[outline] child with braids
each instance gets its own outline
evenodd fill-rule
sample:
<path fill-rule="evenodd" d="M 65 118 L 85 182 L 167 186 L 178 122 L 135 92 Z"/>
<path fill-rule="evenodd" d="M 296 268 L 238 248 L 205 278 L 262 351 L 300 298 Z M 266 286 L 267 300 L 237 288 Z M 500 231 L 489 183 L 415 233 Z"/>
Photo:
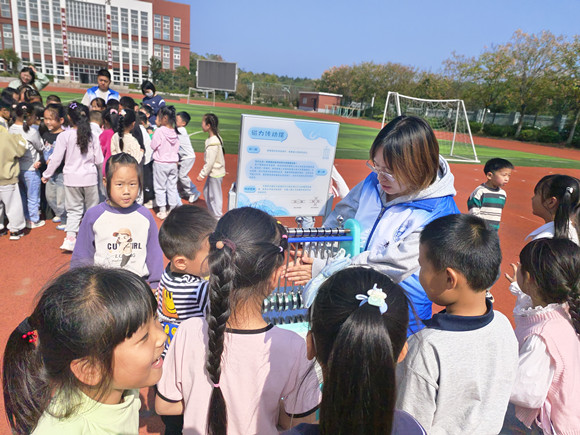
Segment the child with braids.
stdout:
<path fill-rule="evenodd" d="M 73 252 L 81 220 L 85 211 L 99 203 L 98 180 L 99 175 L 97 168 L 103 161 L 103 155 L 98 141 L 92 134 L 89 122 L 89 112 L 87 107 L 76 102 L 71 102 L 67 110 L 67 117 L 72 128 L 59 134 L 54 145 L 54 150 L 46 170 L 44 171 L 42 180 L 45 184 L 54 174 L 64 159 L 63 171 L 65 190 L 65 206 L 67 213 L 66 231 L 67 235 L 60 249 Z"/>
<path fill-rule="evenodd" d="M 117 131 L 112 138 L 110 147 L 111 155 L 114 155 L 123 152 L 130 155 L 139 163 L 141 163 L 143 159 L 144 151 L 137 140 L 131 133 L 134 128 L 136 120 L 136 116 L 134 110 L 130 109 L 123 109 L 120 113 Z"/>
<path fill-rule="evenodd" d="M 331 276 L 322 284 L 309 311 L 310 329 L 307 338 L 308 356 L 317 360 L 321 364 L 324 381 L 322 400 L 320 406 L 320 425 L 302 424 L 288 431 L 287 435 L 352 434 L 383 435 L 422 435 L 426 433 L 417 421 L 406 412 L 394 409 L 396 397 L 395 372 L 397 362 L 403 360 L 406 354 L 406 337 L 408 322 L 408 299 L 403 289 L 384 274 L 369 267 L 352 267 L 340 271 Z"/>
<path fill-rule="evenodd" d="M 222 217 L 222 205 L 223 201 L 222 190 L 222 186 L 223 178 L 226 174 L 223 141 L 220 135 L 218 126 L 219 122 L 218 117 L 212 113 L 208 113 L 203 116 L 201 125 L 204 132 L 208 133 L 208 138 L 205 142 L 204 165 L 197 178 L 197 181 L 203 181 L 207 176 L 203 191 L 205 200 L 208 208 L 212 214 L 218 218 Z"/>
<path fill-rule="evenodd" d="M 209 238 L 210 302 L 207 318 L 191 318 L 181 324 L 172 341 L 164 362 L 164 373 L 157 387 L 156 410 L 158 414 L 173 415 L 184 413 L 184 434 L 278 434 L 278 428 L 286 429 L 301 422 L 313 422 L 320 395 L 316 374 L 306 358 L 306 342 L 297 334 L 266 323 L 261 314 L 262 301 L 276 285 L 284 264 L 288 240 L 285 228 L 269 215 L 255 208 L 238 208 L 225 214 Z"/>
<path fill-rule="evenodd" d="M 170 211 L 181 204 L 177 186 L 178 178 L 179 145 L 178 132 L 176 124 L 176 112 L 174 106 L 165 106 L 159 110 L 156 120 L 157 128 L 154 132 L 150 146 L 153 151 L 152 157 L 154 162 L 153 169 L 153 174 L 155 198 L 156 203 L 159 207 L 159 211 L 156 216 L 160 219 L 165 219 Z"/>
<path fill-rule="evenodd" d="M 77 435 L 106 434 L 138 435 L 139 431 L 140 388 L 153 385 L 160 379 L 163 362 L 161 358 L 166 337 L 156 317 L 157 302 L 147 283 L 130 271 L 95 267 L 72 269 L 57 278 L 44 289 L 32 314 L 19 324 L 9 337 L 4 354 L 2 375 L 5 408 L 13 434 L 73 434 Z"/>
<path fill-rule="evenodd" d="M 510 401 L 514 404 L 516 417 L 528 428 L 540 429 L 545 434 L 559 434 L 576 433 L 580 427 L 580 315 L 580 248 L 570 240 L 558 238 L 550 239 L 544 238 L 529 242 L 520 253 L 521 266 L 517 272 L 517 281 L 523 293 L 519 295 L 514 311 L 515 329 L 519 344 L 519 368 Z"/>

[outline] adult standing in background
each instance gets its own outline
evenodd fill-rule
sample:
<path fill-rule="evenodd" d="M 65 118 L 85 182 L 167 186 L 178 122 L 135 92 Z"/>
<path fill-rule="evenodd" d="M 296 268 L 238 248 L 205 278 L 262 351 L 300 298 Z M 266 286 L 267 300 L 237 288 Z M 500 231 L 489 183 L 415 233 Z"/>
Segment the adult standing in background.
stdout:
<path fill-rule="evenodd" d="M 97 72 L 97 81 L 98 85 L 88 89 L 82 99 L 82 104 L 88 107 L 93 99 L 99 97 L 103 99 L 107 102 L 112 99 L 120 100 L 120 96 L 118 92 L 113 90 L 109 88 L 111 81 L 111 76 L 110 72 L 106 69 L 102 69 Z"/>
<path fill-rule="evenodd" d="M 33 87 L 35 90 L 39 91 L 48 85 L 49 81 L 48 77 L 42 73 L 38 72 L 33 65 L 22 68 L 19 74 L 19 78 L 11 81 L 7 86 L 14 89 L 18 89 L 20 86 L 25 85 Z"/>
<path fill-rule="evenodd" d="M 141 89 L 144 97 L 141 104 L 150 106 L 152 110 L 152 114 L 149 119 L 150 125 L 156 125 L 155 121 L 158 112 L 161 108 L 166 106 L 164 99 L 156 93 L 156 89 L 153 83 L 149 80 L 145 80 L 141 85 Z"/>

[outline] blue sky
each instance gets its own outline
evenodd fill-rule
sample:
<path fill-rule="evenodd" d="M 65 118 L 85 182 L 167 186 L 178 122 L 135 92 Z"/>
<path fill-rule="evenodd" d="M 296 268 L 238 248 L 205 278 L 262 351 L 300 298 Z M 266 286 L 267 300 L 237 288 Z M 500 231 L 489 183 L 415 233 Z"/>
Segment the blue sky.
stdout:
<path fill-rule="evenodd" d="M 453 51 L 470 56 L 479 54 L 485 46 L 506 43 L 517 28 L 532 34 L 546 29 L 558 35 L 572 36 L 580 33 L 580 0 L 489 0 L 485 1 L 427 0 L 402 1 L 340 0 L 248 0 L 176 0 L 191 4 L 191 50 L 200 54 L 211 53 L 220 54 L 228 61 L 237 62 L 240 68 L 258 73 L 263 72 L 299 77 L 318 78 L 329 67 L 371 61 L 377 63 L 396 62 L 436 72 Z"/>

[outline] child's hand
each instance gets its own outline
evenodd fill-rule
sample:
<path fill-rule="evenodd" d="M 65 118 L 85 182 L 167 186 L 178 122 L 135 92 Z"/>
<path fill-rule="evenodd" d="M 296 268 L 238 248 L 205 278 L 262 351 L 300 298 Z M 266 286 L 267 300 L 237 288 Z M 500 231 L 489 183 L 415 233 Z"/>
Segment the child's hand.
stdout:
<path fill-rule="evenodd" d="M 38 161 L 34 163 L 33 166 L 36 170 L 37 169 L 41 166 L 41 162 L 39 161 Z"/>
<path fill-rule="evenodd" d="M 507 273 L 505 273 L 505 278 L 511 283 L 516 282 L 517 278 L 517 274 L 518 268 L 520 263 L 519 262 L 516 264 L 512 263 L 510 264 L 513 270 L 513 275 L 511 276 Z"/>
<path fill-rule="evenodd" d="M 307 283 L 312 277 L 312 265 L 314 260 L 305 253 L 300 257 L 296 258 L 295 262 L 290 262 L 287 267 L 284 273 L 284 277 L 290 281 L 295 285 L 303 285 Z"/>
<path fill-rule="evenodd" d="M 47 183 L 49 179 L 44 177 L 41 178 L 42 183 L 46 184 Z"/>
<path fill-rule="evenodd" d="M 196 179 L 198 181 L 204 181 L 202 180 L 205 178 L 201 177 L 201 175 L 198 175 Z"/>

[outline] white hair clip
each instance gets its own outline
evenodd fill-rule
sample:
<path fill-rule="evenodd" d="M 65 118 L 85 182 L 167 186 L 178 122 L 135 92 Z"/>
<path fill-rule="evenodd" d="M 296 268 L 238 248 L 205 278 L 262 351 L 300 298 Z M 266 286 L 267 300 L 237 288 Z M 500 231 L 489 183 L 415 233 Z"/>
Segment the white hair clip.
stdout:
<path fill-rule="evenodd" d="M 356 295 L 356 299 L 361 301 L 360 306 L 368 302 L 369 305 L 375 306 L 379 308 L 381 315 L 388 311 L 388 306 L 385 300 L 387 296 L 380 287 L 378 289 L 376 282 L 371 290 L 367 291 L 368 296 L 361 294 Z"/>
<path fill-rule="evenodd" d="M 572 194 L 574 190 L 573 187 L 569 186 L 567 188 L 566 186 L 566 191 L 571 194 Z"/>

